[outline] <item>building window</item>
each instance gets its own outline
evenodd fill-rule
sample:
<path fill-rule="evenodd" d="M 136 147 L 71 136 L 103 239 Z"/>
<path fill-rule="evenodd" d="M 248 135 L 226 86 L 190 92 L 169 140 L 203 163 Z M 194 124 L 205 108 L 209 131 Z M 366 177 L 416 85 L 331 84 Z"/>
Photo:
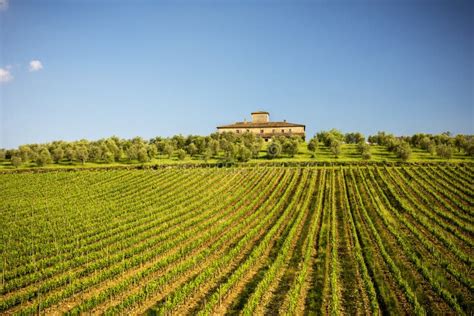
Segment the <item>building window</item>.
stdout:
<path fill-rule="evenodd" d="M 290 128 L 289 130 L 290 134 L 292 130 Z"/>
<path fill-rule="evenodd" d="M 281 132 L 284 133 L 284 129 L 282 129 Z"/>
<path fill-rule="evenodd" d="M 262 130 L 261 128 L 260 133 L 263 134 L 264 132 L 263 128 Z"/>
<path fill-rule="evenodd" d="M 240 133 L 240 130 L 236 130 L 236 133 Z"/>
<path fill-rule="evenodd" d="M 247 128 L 247 132 L 250 132 L 249 128 L 248 130 Z"/>

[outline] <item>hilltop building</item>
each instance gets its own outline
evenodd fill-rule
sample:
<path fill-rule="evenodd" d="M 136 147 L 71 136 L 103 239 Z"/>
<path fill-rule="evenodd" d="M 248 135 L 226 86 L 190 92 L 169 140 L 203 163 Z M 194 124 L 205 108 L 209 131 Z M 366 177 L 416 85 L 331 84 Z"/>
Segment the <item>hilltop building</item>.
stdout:
<path fill-rule="evenodd" d="M 218 126 L 217 129 L 219 133 L 227 132 L 242 133 L 248 132 L 253 133 L 261 137 L 267 142 L 272 136 L 297 136 L 305 138 L 305 125 L 286 122 L 287 120 L 274 122 L 270 121 L 270 116 L 268 111 L 251 112 L 252 122 L 238 122 L 228 125 Z"/>

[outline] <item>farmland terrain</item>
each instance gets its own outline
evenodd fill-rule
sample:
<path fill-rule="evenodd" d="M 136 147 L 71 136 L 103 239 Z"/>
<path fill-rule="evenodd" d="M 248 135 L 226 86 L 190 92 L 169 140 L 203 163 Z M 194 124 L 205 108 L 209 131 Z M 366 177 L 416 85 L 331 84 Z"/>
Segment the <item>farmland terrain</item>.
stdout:
<path fill-rule="evenodd" d="M 423 164 L 293 167 L 262 166 L 223 168 L 165 168 L 157 170 L 53 171 L 41 173 L 0 173 L 1 288 L 0 314 L 169 314 L 287 314 L 456 314 L 474 314 L 474 163 L 448 164 L 427 163 Z"/>

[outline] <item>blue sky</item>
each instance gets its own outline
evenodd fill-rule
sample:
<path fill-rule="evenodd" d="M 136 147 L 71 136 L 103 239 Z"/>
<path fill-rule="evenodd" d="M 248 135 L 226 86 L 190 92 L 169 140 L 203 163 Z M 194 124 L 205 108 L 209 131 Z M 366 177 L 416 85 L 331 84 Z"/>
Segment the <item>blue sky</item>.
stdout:
<path fill-rule="evenodd" d="M 445 131 L 474 134 L 474 2 L 453 0 L 439 1 L 153 1 L 60 0 L 54 1 L 0 0 L 0 147 L 10 148 L 23 144 L 56 140 L 97 139 L 114 135 L 126 138 L 197 134 L 206 135 L 214 131 L 216 126 L 250 118 L 250 111 L 268 110 L 272 119 L 306 124 L 309 137 L 319 130 L 334 128 L 371 134 L 383 130 L 403 135 L 419 132 L 438 133 Z"/>

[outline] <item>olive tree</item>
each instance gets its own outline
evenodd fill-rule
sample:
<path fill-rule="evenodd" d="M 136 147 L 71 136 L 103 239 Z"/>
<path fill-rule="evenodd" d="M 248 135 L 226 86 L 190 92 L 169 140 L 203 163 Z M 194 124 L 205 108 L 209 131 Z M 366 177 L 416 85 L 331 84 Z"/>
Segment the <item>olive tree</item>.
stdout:
<path fill-rule="evenodd" d="M 180 160 L 184 160 L 186 157 L 186 151 L 183 149 L 178 149 L 176 153 L 177 153 L 177 158 Z"/>
<path fill-rule="evenodd" d="M 311 153 L 311 157 L 314 158 L 316 157 L 316 152 L 318 148 L 319 144 L 318 138 L 315 135 L 309 142 L 307 147 L 308 149 Z"/>
<path fill-rule="evenodd" d="M 466 154 L 470 156 L 474 156 L 474 137 L 467 141 L 463 148 Z"/>
<path fill-rule="evenodd" d="M 59 147 L 54 148 L 52 152 L 52 157 L 54 162 L 57 163 L 61 160 L 63 159 L 64 155 L 64 151 L 61 147 L 57 146 Z"/>
<path fill-rule="evenodd" d="M 460 135 L 456 135 L 456 136 L 454 139 L 454 146 L 457 148 L 458 152 L 462 152 L 460 151 L 465 148 L 468 141 L 465 135 L 458 134 Z"/>
<path fill-rule="evenodd" d="M 256 137 L 254 141 L 250 144 L 248 148 L 250 149 L 253 158 L 258 158 L 259 156 L 259 154 L 263 146 L 264 142 L 263 138 L 259 137 Z"/>
<path fill-rule="evenodd" d="M 335 139 L 333 139 L 330 144 L 330 148 L 331 152 L 334 156 L 336 158 L 338 158 L 341 153 L 341 142 Z"/>
<path fill-rule="evenodd" d="M 450 146 L 445 144 L 441 144 L 437 146 L 436 147 L 436 154 L 441 157 L 445 159 L 449 159 L 452 157 L 453 153 L 453 147 Z"/>
<path fill-rule="evenodd" d="M 282 148 L 282 152 L 290 156 L 290 157 L 294 157 L 298 152 L 298 141 L 295 139 L 288 139 L 283 143 Z"/>
<path fill-rule="evenodd" d="M 150 144 L 147 148 L 147 153 L 149 158 L 152 159 L 156 157 L 158 153 L 158 151 L 157 146 L 153 144 Z"/>
<path fill-rule="evenodd" d="M 52 162 L 51 154 L 47 148 L 42 148 L 36 158 L 36 164 L 39 166 L 43 166 Z"/>
<path fill-rule="evenodd" d="M 70 160 L 68 161 L 72 162 L 76 156 L 75 150 L 72 146 L 68 146 L 66 149 L 64 154 L 67 160 Z"/>
<path fill-rule="evenodd" d="M 238 151 L 238 146 L 230 142 L 228 142 L 227 141 L 226 146 L 223 147 L 224 153 L 224 159 L 226 162 L 233 163 L 237 157 Z"/>
<path fill-rule="evenodd" d="M 107 152 L 111 152 L 115 161 L 120 161 L 123 155 L 123 151 L 121 147 L 120 146 L 120 139 L 114 136 L 109 138 L 105 140 L 105 148 L 101 149 L 103 150 L 103 157 L 107 162 L 107 156 L 106 158 Z"/>
<path fill-rule="evenodd" d="M 89 156 L 89 152 L 87 147 L 84 145 L 80 145 L 75 148 L 75 155 L 77 159 L 81 161 L 82 164 L 84 164 L 87 160 Z"/>
<path fill-rule="evenodd" d="M 237 156 L 238 161 L 242 162 L 246 162 L 249 161 L 252 156 L 252 153 L 250 149 L 243 145 L 241 145 L 238 147 Z"/>
<path fill-rule="evenodd" d="M 208 147 L 211 151 L 212 155 L 217 155 L 219 151 L 219 141 L 215 140 L 216 139 L 211 139 L 208 143 Z"/>
<path fill-rule="evenodd" d="M 412 153 L 410 145 L 406 142 L 401 142 L 395 147 L 394 152 L 396 153 L 397 157 L 403 160 L 403 161 L 407 161 L 410 157 Z"/>
<path fill-rule="evenodd" d="M 147 150 L 145 147 L 141 147 L 141 148 L 137 150 L 137 158 L 139 162 L 143 163 L 149 161 L 150 158 L 149 158 Z"/>
<path fill-rule="evenodd" d="M 187 153 L 192 157 L 198 153 L 198 148 L 195 143 L 191 142 L 186 148 Z"/>
<path fill-rule="evenodd" d="M 14 167 L 17 168 L 22 164 L 22 160 L 20 156 L 16 156 L 16 155 L 11 157 L 11 162 Z"/>
<path fill-rule="evenodd" d="M 170 159 L 172 156 L 174 152 L 174 147 L 169 143 L 167 144 L 163 147 L 163 153 Z"/>
<path fill-rule="evenodd" d="M 271 159 L 276 158 L 280 155 L 282 151 L 282 147 L 280 143 L 276 141 L 272 142 L 268 147 L 267 150 L 267 157 Z"/>
<path fill-rule="evenodd" d="M 344 134 L 342 134 L 342 132 L 334 128 L 328 131 L 322 131 L 318 133 L 316 135 L 319 141 L 321 141 L 325 146 L 330 147 L 332 142 L 335 141 L 343 142 L 345 139 Z"/>
<path fill-rule="evenodd" d="M 139 146 L 138 146 L 134 144 L 134 145 L 129 146 L 126 150 L 126 155 L 129 161 L 135 160 L 138 159 Z"/>
<path fill-rule="evenodd" d="M 365 139 L 363 135 L 359 132 L 354 132 L 350 133 L 346 133 L 344 136 L 344 139 L 347 144 L 357 144 L 364 141 Z"/>
<path fill-rule="evenodd" d="M 213 154 L 213 150 L 211 148 L 207 148 L 202 155 L 203 160 L 206 162 L 210 160 L 212 158 Z"/>
<path fill-rule="evenodd" d="M 92 161 L 97 162 L 102 159 L 102 150 L 100 146 L 96 145 L 91 145 L 89 148 L 89 160 Z"/>
<path fill-rule="evenodd" d="M 425 136 L 419 140 L 419 144 L 420 148 L 425 150 L 428 151 L 429 151 L 430 147 L 432 147 L 433 143 L 433 141 L 427 136 Z"/>
<path fill-rule="evenodd" d="M 105 162 L 109 163 L 113 163 L 115 160 L 115 155 L 110 151 L 106 151 L 104 154 L 104 158 Z"/>
<path fill-rule="evenodd" d="M 33 151 L 31 147 L 27 145 L 21 145 L 23 146 L 19 146 L 18 151 L 19 149 L 19 155 L 21 159 L 23 162 L 27 162 L 28 160 L 32 160 L 36 159 L 37 154 Z"/>
<path fill-rule="evenodd" d="M 362 159 L 367 160 L 371 159 L 371 149 L 370 145 L 364 142 L 364 141 L 360 141 L 362 142 L 359 142 L 357 147 L 359 152 L 361 155 Z"/>

